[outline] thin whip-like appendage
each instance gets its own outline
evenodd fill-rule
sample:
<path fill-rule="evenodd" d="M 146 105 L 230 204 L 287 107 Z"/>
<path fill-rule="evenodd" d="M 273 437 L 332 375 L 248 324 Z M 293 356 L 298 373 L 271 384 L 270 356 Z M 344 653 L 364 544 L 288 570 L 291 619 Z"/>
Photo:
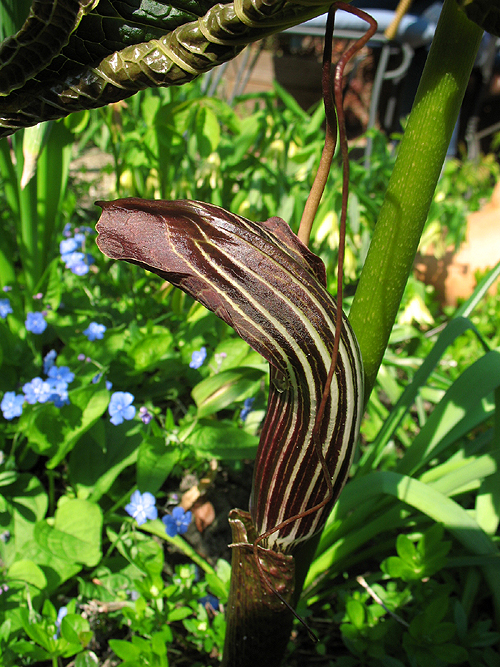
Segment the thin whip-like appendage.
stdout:
<path fill-rule="evenodd" d="M 332 93 L 331 80 L 332 39 L 334 23 L 335 7 L 334 5 L 328 14 L 325 36 L 325 43 L 323 55 L 322 78 L 322 89 L 326 119 L 326 131 L 325 142 L 317 172 L 305 205 L 297 236 L 307 247 L 309 243 L 312 227 L 317 210 L 326 185 L 336 147 L 337 137 L 337 127 L 335 107 Z"/>
<path fill-rule="evenodd" d="M 302 513 L 289 518 L 257 537 L 253 544 L 253 550 L 260 576 L 270 590 L 285 604 L 307 629 L 310 636 L 317 641 L 311 630 L 273 586 L 263 569 L 258 556 L 259 543 L 291 523 L 320 510 L 333 499 L 333 486 L 329 470 L 324 457 L 319 438 L 319 430 L 329 396 L 331 384 L 336 368 L 342 328 L 343 265 L 345 245 L 349 176 L 348 150 L 345 126 L 345 120 L 342 107 L 342 86 L 344 69 L 350 58 L 365 45 L 377 29 L 377 22 L 365 13 L 342 2 L 337 2 L 330 10 L 327 23 L 327 32 L 325 36 L 325 54 L 328 54 L 328 64 L 324 55 L 323 64 L 323 93 L 327 123 L 327 133 L 322 158 L 328 153 L 326 143 L 329 139 L 329 128 L 336 127 L 336 117 L 338 117 L 339 135 L 343 167 L 342 205 L 339 229 L 338 271 L 337 282 L 337 311 L 335 333 L 331 364 L 316 417 L 313 432 L 314 447 L 321 466 L 327 487 L 327 495 L 320 503 Z M 343 9 L 360 17 L 370 23 L 370 28 L 364 36 L 355 42 L 341 58 L 335 69 L 334 88 L 334 104 L 332 104 L 331 89 L 331 44 L 333 36 L 333 21 L 334 11 L 339 8 Z M 304 211 L 298 236 L 304 244 L 308 243 L 315 210 L 311 219 L 307 218 Z M 325 175 L 316 176 L 313 189 L 316 185 L 316 192 L 313 198 L 309 197 L 306 210 L 310 201 L 317 199 L 316 209 L 323 191 L 330 166 Z M 330 136 L 335 136 L 332 130 Z"/>

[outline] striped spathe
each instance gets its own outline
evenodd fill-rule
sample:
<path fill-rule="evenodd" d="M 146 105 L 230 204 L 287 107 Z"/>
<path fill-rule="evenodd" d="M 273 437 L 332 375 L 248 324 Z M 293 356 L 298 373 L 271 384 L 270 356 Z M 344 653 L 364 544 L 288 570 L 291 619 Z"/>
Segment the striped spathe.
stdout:
<path fill-rule="evenodd" d="M 293 516 L 302 514 L 328 497 L 328 488 L 314 443 L 316 417 L 331 364 L 337 308 L 327 288 L 323 262 L 302 244 L 282 219 L 272 218 L 262 223 L 254 223 L 214 205 L 191 201 L 150 201 L 132 198 L 98 203 L 104 209 L 97 226 L 99 247 L 105 255 L 137 264 L 157 274 L 189 294 L 234 328 L 236 332 L 268 361 L 271 367 L 268 407 L 255 464 L 250 511 L 256 530 L 262 535 Z M 333 484 L 333 496 L 326 506 L 272 533 L 262 542 L 262 546 L 286 553 L 321 529 L 332 506 L 346 481 L 359 430 L 363 403 L 363 376 L 359 346 L 344 314 L 337 364 L 323 418 L 316 427 L 318 438 Z"/>

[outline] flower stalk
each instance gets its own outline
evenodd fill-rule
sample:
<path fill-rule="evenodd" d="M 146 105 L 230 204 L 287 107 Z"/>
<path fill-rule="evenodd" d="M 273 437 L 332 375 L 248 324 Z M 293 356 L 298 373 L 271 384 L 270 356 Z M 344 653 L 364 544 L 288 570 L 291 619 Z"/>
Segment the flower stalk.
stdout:
<path fill-rule="evenodd" d="M 398 152 L 398 156 L 388 187 L 349 316 L 362 351 L 365 373 L 365 399 L 370 395 L 385 351 L 409 274 L 412 268 L 421 235 L 459 112 L 483 31 L 460 11 L 456 0 L 445 0 L 444 4 L 413 106 Z"/>

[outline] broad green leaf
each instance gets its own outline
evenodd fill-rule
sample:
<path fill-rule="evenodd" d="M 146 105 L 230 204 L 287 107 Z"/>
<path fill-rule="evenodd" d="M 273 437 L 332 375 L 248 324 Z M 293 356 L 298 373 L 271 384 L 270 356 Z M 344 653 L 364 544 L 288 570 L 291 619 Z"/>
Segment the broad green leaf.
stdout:
<path fill-rule="evenodd" d="M 172 622 L 182 620 L 189 617 L 193 614 L 193 610 L 189 607 L 178 607 L 171 610 L 168 614 L 168 622 Z"/>
<path fill-rule="evenodd" d="M 9 39 L 0 53 L 0 63 L 4 68 L 0 113 L 5 134 L 50 118 L 57 118 L 82 109 L 101 106 L 129 97 L 141 88 L 184 83 L 237 55 L 245 45 L 322 13 L 326 7 L 292 6 L 276 2 L 267 3 L 265 12 L 257 11 L 250 0 L 241 1 L 236 12 L 232 2 L 226 5 L 204 0 L 194 3 L 157 1 L 153 3 L 142 2 L 140 8 L 113 0 L 105 3 L 92 0 L 81 0 L 71 3 L 56 3 L 54 11 L 47 17 L 44 3 L 33 3 L 34 11 L 20 32 Z M 40 54 L 39 58 L 28 57 L 34 52 Z M 261 26 L 256 18 L 262 14 Z"/>
<path fill-rule="evenodd" d="M 396 549 L 399 557 L 408 562 L 416 565 L 417 557 L 417 552 L 415 547 L 412 541 L 404 534 L 400 534 L 397 538 L 396 543 Z"/>
<path fill-rule="evenodd" d="M 148 491 L 153 494 L 157 492 L 168 477 L 179 458 L 179 452 L 175 445 L 168 442 L 165 437 L 151 436 L 143 439 L 138 451 L 137 468 L 137 486 L 141 492 Z"/>
<path fill-rule="evenodd" d="M 203 380 L 192 389 L 192 396 L 198 409 L 198 417 L 202 418 L 232 405 L 237 401 L 250 397 L 258 391 L 264 373 L 254 368 L 244 368 L 223 371 Z"/>
<path fill-rule="evenodd" d="M 360 629 L 365 625 L 365 609 L 363 605 L 358 600 L 350 599 L 346 604 L 346 611 L 352 624 L 357 628 Z"/>
<path fill-rule="evenodd" d="M 200 420 L 194 428 L 183 436 L 182 430 L 179 434 L 180 440 L 194 448 L 200 456 L 225 460 L 240 460 L 254 457 L 259 440 L 257 436 L 253 436 L 228 421 L 220 421 Z"/>
<path fill-rule="evenodd" d="M 66 405 L 61 408 L 57 408 L 52 404 L 37 405 L 29 412 L 24 413 L 20 419 L 20 428 L 29 440 L 32 448 L 37 452 L 51 457 L 47 464 L 47 468 L 53 468 L 59 464 L 75 445 L 78 440 L 104 413 L 109 403 L 109 392 L 103 387 L 100 391 L 95 385 L 91 385 L 69 392 L 70 405 Z"/>
<path fill-rule="evenodd" d="M 34 535 L 32 540 L 23 546 L 23 555 L 37 564 L 44 573 L 47 580 L 47 584 L 44 593 L 49 594 L 55 592 L 62 583 L 74 577 L 81 569 L 82 565 L 68 560 L 41 547 L 38 543 Z M 34 534 L 38 525 L 34 525 Z"/>
<path fill-rule="evenodd" d="M 99 660 L 96 655 L 93 651 L 85 651 L 77 655 L 75 661 L 75 667 L 99 667 Z"/>
<path fill-rule="evenodd" d="M 70 479 L 76 490 L 79 498 L 86 499 L 97 502 L 109 489 L 122 470 L 136 462 L 139 448 L 142 438 L 141 425 L 130 426 L 127 422 L 116 426 L 100 420 L 82 436 L 70 454 L 69 463 L 69 469 Z"/>
<path fill-rule="evenodd" d="M 46 551 L 71 562 L 81 563 L 90 567 L 97 565 L 102 556 L 100 547 L 101 543 L 102 515 L 99 505 L 80 499 L 66 499 L 58 508 L 55 514 L 54 527 L 50 526 L 45 522 L 38 522 L 35 527 L 35 539 L 42 548 Z"/>
<path fill-rule="evenodd" d="M 8 568 L 8 577 L 14 579 L 24 581 L 32 585 L 41 590 L 45 589 L 47 586 L 47 580 L 42 569 L 31 560 L 21 559 L 15 562 Z"/>
<path fill-rule="evenodd" d="M 141 649 L 129 642 L 123 640 L 111 639 L 110 638 L 109 643 L 110 647 L 117 656 L 123 660 L 134 660 L 139 658 L 141 654 Z"/>
<path fill-rule="evenodd" d="M 71 644 L 77 644 L 79 650 L 87 644 L 92 634 L 90 631 L 90 626 L 88 621 L 78 614 L 68 614 L 62 619 L 61 626 L 61 636 Z"/>
<path fill-rule="evenodd" d="M 2 496 L 5 502 L 5 509 L 3 514 L 2 529 L 9 530 L 11 537 L 7 542 L 0 541 L 0 552 L 2 560 L 7 567 L 20 558 L 30 558 L 25 551 L 25 547 L 31 543 L 33 539 L 34 524 L 44 518 L 48 507 L 48 498 L 42 485 L 37 478 L 26 473 L 22 473 L 12 485 L 2 487 Z"/>
<path fill-rule="evenodd" d="M 173 354 L 173 335 L 166 329 L 161 329 L 161 332 L 154 333 L 144 332 L 144 337 L 135 344 L 128 352 L 128 359 L 133 363 L 135 372 L 143 372 L 155 367 L 159 361 L 167 358 Z"/>

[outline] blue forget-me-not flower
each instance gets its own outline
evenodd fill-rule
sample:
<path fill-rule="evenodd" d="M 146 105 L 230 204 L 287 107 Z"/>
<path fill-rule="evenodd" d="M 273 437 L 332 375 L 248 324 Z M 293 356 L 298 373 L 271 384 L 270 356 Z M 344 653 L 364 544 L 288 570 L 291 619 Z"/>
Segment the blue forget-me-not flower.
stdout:
<path fill-rule="evenodd" d="M 48 374 L 49 370 L 54 366 L 55 361 L 57 357 L 57 352 L 53 349 L 52 348 L 45 356 L 43 360 L 43 370 L 45 374 Z"/>
<path fill-rule="evenodd" d="M 57 617 L 55 623 L 56 629 L 56 633 L 53 637 L 54 639 L 58 639 L 57 638 L 60 633 L 60 627 L 63 619 L 67 614 L 68 612 L 67 607 L 63 606 L 58 611 Z"/>
<path fill-rule="evenodd" d="M 110 420 L 112 424 L 116 425 L 120 424 L 125 420 L 131 420 L 135 415 L 136 409 L 132 404 L 134 397 L 130 392 L 114 392 L 111 397 L 108 409 L 111 418 Z"/>
<path fill-rule="evenodd" d="M 55 406 L 59 408 L 65 405 L 70 403 L 68 395 L 68 384 L 65 380 L 51 379 L 50 378 L 49 383 L 51 390 L 51 394 L 49 400 L 53 402 Z"/>
<path fill-rule="evenodd" d="M 190 368 L 197 369 L 201 367 L 205 360 L 207 356 L 207 351 L 205 347 L 201 347 L 201 349 L 193 352 L 191 360 L 189 364 Z"/>
<path fill-rule="evenodd" d="M 10 420 L 21 415 L 23 408 L 23 404 L 25 399 L 24 395 L 17 395 L 12 391 L 7 391 L 4 395 L 0 404 L 0 408 L 2 412 L 5 419 Z"/>
<path fill-rule="evenodd" d="M 243 407 L 240 412 L 240 419 L 244 422 L 247 418 L 249 413 L 251 412 L 253 404 L 255 400 L 255 398 L 247 398 L 244 402 Z"/>
<path fill-rule="evenodd" d="M 174 508 L 171 515 L 167 515 L 162 518 L 162 522 L 165 524 L 166 532 L 170 537 L 174 537 L 178 534 L 182 534 L 186 533 L 192 518 L 192 511 L 186 511 L 180 506 Z"/>
<path fill-rule="evenodd" d="M 87 328 L 82 332 L 88 339 L 90 341 L 98 340 L 103 339 L 106 330 L 106 326 L 95 322 L 91 322 Z"/>
<path fill-rule="evenodd" d="M 35 334 L 40 334 L 44 332 L 47 326 L 47 324 L 42 313 L 40 312 L 29 312 L 26 319 L 25 324 L 27 330 Z"/>
<path fill-rule="evenodd" d="M 148 519 L 153 520 L 157 518 L 158 514 L 155 504 L 156 501 L 154 495 L 148 492 L 141 494 L 139 490 L 135 490 L 131 496 L 130 503 L 125 506 L 125 511 L 137 521 L 138 525 L 144 524 Z"/>
<path fill-rule="evenodd" d="M 50 399 L 52 392 L 52 388 L 48 382 L 39 377 L 36 377 L 29 382 L 24 384 L 22 388 L 27 402 L 32 405 L 39 403 L 45 403 Z"/>
<path fill-rule="evenodd" d="M 49 378 L 53 380 L 62 381 L 69 384 L 74 380 L 74 373 L 70 371 L 69 367 L 65 366 L 61 366 L 59 367 L 54 365 L 49 369 L 47 374 Z"/>
<path fill-rule="evenodd" d="M 13 312 L 10 302 L 10 300 L 6 298 L 7 299 L 0 299 L 0 318 L 4 319 L 8 316 L 7 315 Z"/>

